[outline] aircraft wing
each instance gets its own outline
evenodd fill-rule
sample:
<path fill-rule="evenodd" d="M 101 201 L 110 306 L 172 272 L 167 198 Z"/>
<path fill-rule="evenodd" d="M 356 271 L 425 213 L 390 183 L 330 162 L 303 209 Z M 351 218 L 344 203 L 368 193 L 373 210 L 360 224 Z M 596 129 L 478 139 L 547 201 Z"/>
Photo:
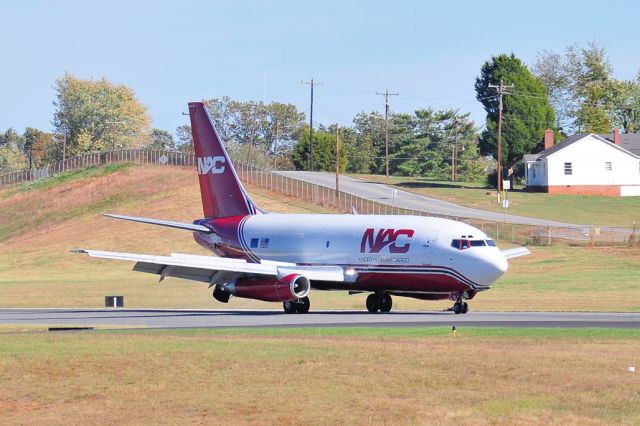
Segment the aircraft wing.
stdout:
<path fill-rule="evenodd" d="M 502 250 L 502 253 L 506 259 L 508 259 L 531 254 L 530 253 L 530 251 L 525 247 L 518 247 L 514 248 L 505 250 Z"/>
<path fill-rule="evenodd" d="M 225 282 L 238 277 L 255 276 L 266 276 L 281 277 L 294 273 L 303 275 L 310 280 L 342 282 L 346 281 L 350 282 L 355 281 L 355 277 L 340 266 L 300 266 L 293 263 L 266 261 L 259 263 L 249 263 L 244 260 L 211 256 L 202 256 L 173 253 L 169 256 L 160 256 L 144 254 L 126 253 L 81 249 L 74 252 L 87 254 L 92 257 L 116 260 L 132 261 L 136 262 L 132 270 L 160 275 L 160 281 L 167 277 L 174 277 L 214 284 Z"/>

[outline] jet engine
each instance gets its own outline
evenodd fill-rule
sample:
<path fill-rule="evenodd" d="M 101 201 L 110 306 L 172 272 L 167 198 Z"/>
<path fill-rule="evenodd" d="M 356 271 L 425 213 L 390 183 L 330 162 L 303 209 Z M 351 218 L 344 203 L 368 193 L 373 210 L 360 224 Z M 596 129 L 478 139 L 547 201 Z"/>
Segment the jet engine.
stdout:
<path fill-rule="evenodd" d="M 235 283 L 231 283 L 225 286 L 226 290 L 237 297 L 253 299 L 274 302 L 281 302 L 297 300 L 306 297 L 310 289 L 310 284 L 309 279 L 302 275 L 296 274 L 290 274 L 283 277 L 272 278 L 270 277 L 246 277 L 237 279 Z"/>

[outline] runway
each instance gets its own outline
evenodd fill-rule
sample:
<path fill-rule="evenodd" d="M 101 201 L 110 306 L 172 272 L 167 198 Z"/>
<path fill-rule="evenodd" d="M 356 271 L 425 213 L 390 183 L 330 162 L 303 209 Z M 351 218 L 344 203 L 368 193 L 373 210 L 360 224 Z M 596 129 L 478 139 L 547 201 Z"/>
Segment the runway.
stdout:
<path fill-rule="evenodd" d="M 465 315 L 456 315 L 451 312 L 428 311 L 424 312 L 408 312 L 400 311 L 383 314 L 372 314 L 360 311 L 317 311 L 306 314 L 285 314 L 278 310 L 197 310 L 119 309 L 108 308 L 104 309 L 0 309 L 0 324 L 86 326 L 95 326 L 120 328 L 135 327 L 158 328 L 214 328 L 237 327 L 327 327 L 360 326 L 393 327 L 467 326 L 482 327 L 542 327 L 565 328 L 588 327 L 623 328 L 640 328 L 640 313 L 595 313 L 573 312 L 471 312 Z"/>

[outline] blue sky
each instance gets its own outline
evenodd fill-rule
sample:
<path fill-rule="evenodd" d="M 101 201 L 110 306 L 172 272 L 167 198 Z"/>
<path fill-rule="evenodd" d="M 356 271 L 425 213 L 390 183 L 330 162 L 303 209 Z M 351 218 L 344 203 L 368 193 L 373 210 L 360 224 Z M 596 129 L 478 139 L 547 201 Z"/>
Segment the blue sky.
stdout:
<path fill-rule="evenodd" d="M 324 83 L 315 90 L 314 121 L 326 124 L 337 122 L 347 126 L 358 111 L 384 110 L 383 98 L 374 93 L 388 89 L 401 95 L 392 98 L 392 111 L 410 113 L 419 107 L 452 108 L 471 113 L 478 126 L 484 122 L 484 112 L 474 96 L 473 85 L 482 63 L 495 54 L 513 52 L 530 66 L 542 49 L 561 51 L 568 45 L 596 40 L 606 47 L 616 78 L 632 79 L 640 68 L 640 33 L 637 26 L 640 4 L 634 1 L 466 1 L 276 1 L 74 1 L 0 0 L 0 46 L 4 59 L 0 68 L 0 131 L 12 127 L 21 133 L 27 125 L 50 131 L 54 108 L 54 81 L 67 71 L 81 78 L 102 78 L 131 87 L 151 114 L 154 126 L 174 132 L 176 127 L 189 121 L 182 114 L 188 101 L 228 95 L 235 99 L 291 102 L 307 113 L 309 106 L 309 86 L 300 83 L 313 77 Z"/>

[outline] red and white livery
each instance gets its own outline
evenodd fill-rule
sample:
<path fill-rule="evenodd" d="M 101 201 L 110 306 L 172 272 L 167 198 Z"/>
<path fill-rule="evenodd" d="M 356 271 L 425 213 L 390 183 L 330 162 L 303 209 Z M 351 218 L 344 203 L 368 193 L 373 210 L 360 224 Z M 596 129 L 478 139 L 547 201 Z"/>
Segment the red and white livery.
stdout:
<path fill-rule="evenodd" d="M 465 223 L 445 219 L 413 216 L 338 214 L 285 214 L 265 213 L 255 205 L 243 187 L 202 102 L 192 102 L 189 107 L 204 216 L 191 224 L 162 220 L 107 214 L 111 217 L 192 231 L 196 241 L 217 256 L 200 256 L 181 254 L 161 256 L 88 250 L 79 250 L 93 257 L 135 261 L 134 270 L 161 275 L 160 279 L 175 277 L 203 282 L 214 288 L 213 298 L 226 303 L 231 296 L 283 303 L 285 313 L 309 312 L 309 290 L 339 290 L 354 293 L 369 292 L 365 307 L 371 312 L 392 310 L 392 296 L 403 296 L 426 300 L 449 299 L 456 301 L 452 309 L 456 313 L 467 313 L 468 307 L 466 300 L 489 288 L 508 268 L 507 258 L 528 254 L 528 250 L 523 248 L 501 251 L 485 233 Z"/>

